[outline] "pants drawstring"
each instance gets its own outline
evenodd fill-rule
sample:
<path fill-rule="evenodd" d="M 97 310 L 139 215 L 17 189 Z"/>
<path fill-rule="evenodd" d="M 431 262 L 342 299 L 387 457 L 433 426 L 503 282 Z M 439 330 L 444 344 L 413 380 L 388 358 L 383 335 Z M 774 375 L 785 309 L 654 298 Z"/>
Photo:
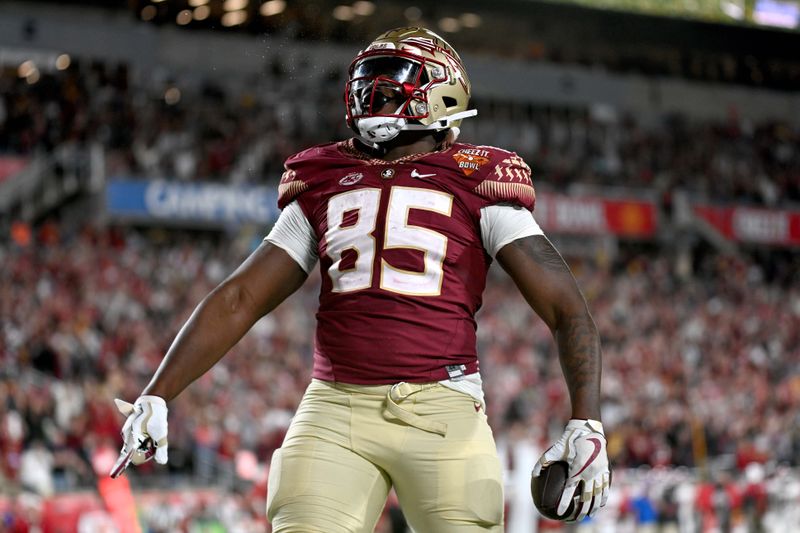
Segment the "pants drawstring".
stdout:
<path fill-rule="evenodd" d="M 389 390 L 386 396 L 386 407 L 383 413 L 384 417 L 394 417 L 413 427 L 432 433 L 445 436 L 447 431 L 447 424 L 440 422 L 429 420 L 404 409 L 399 404 L 411 396 L 423 390 L 431 388 L 439 384 L 416 384 L 401 382 L 392 386 Z"/>

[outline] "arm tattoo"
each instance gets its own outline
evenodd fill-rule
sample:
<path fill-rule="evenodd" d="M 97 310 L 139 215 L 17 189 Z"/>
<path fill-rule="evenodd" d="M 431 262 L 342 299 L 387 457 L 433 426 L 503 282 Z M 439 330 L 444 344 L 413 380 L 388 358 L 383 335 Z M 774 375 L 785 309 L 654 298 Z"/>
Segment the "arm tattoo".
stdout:
<path fill-rule="evenodd" d="M 543 311 L 551 310 L 552 326 L 557 342 L 560 362 L 570 395 L 574 417 L 600 420 L 600 398 L 601 352 L 598 332 L 584 300 L 568 266 L 560 254 L 544 235 L 515 240 L 511 244 L 542 269 L 533 282 L 530 278 L 520 285 L 527 287 L 526 299 L 538 304 Z M 523 268 L 517 275 L 525 275 Z"/>
<path fill-rule="evenodd" d="M 563 317 L 557 331 L 557 337 L 561 367 L 570 393 L 574 416 L 580 418 L 591 418 L 600 421 L 600 394 L 601 352 L 598 332 L 590 314 L 585 313 Z"/>
<path fill-rule="evenodd" d="M 546 236 L 535 236 L 531 238 L 514 240 L 511 244 L 519 249 L 538 264 L 550 271 L 559 272 L 570 273 L 569 268 L 560 254 Z"/>

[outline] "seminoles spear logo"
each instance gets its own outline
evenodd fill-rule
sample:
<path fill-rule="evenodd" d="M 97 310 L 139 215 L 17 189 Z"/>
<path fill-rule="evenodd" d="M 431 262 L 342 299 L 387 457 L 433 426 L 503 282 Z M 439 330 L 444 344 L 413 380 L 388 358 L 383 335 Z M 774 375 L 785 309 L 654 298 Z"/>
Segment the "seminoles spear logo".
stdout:
<path fill-rule="evenodd" d="M 489 152 L 485 150 L 473 149 L 462 149 L 453 155 L 453 157 L 459 167 L 466 176 L 470 176 L 471 174 L 490 161 Z"/>
<path fill-rule="evenodd" d="M 437 52 L 442 54 L 445 58 L 454 76 L 458 81 L 464 90 L 468 92 L 469 88 L 463 78 L 462 74 L 464 67 L 459 58 L 455 57 L 445 48 L 441 45 L 441 41 L 423 37 L 408 37 L 401 40 L 402 45 L 410 46 L 426 52 L 432 55 Z"/>

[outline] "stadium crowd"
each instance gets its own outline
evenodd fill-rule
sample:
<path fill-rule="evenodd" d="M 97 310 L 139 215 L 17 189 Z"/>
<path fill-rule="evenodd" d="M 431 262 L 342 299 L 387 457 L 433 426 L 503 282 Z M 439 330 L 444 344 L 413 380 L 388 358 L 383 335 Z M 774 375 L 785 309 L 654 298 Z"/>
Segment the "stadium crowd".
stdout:
<path fill-rule="evenodd" d="M 238 87 L 222 87 L 208 82 L 172 80 L 153 73 L 135 72 L 122 65 L 76 62 L 65 71 L 42 75 L 33 85 L 8 69 L 0 77 L 0 154 L 65 153 L 96 141 L 108 150 L 108 175 L 130 175 L 179 180 L 226 180 L 234 183 L 276 181 L 285 158 L 303 147 L 350 136 L 342 118 L 341 90 L 344 84 L 341 71 L 320 71 L 306 61 L 286 65 L 277 60 L 268 65 L 264 73 Z M 654 190 L 666 197 L 677 189 L 685 189 L 698 199 L 743 202 L 772 206 L 800 201 L 800 129 L 787 123 L 753 124 L 734 115 L 726 123 L 694 122 L 680 116 L 666 116 L 655 124 L 643 124 L 630 116 L 584 109 L 555 109 L 493 101 L 483 102 L 477 97 L 478 118 L 465 122 L 461 139 L 515 149 L 535 170 L 539 187 L 563 190 L 574 184 L 602 184 Z"/>
<path fill-rule="evenodd" d="M 209 237 L 87 227 L 74 234 L 52 221 L 41 226 L 29 246 L 7 243 L 0 247 L 0 324 L 0 485 L 47 495 L 95 484 L 93 457 L 101 450 L 119 447 L 121 416 L 114 410 L 113 398 L 135 398 L 153 372 L 177 330 L 200 299 L 224 277 L 253 246 L 254 239 L 218 240 Z M 800 286 L 791 282 L 798 271 L 796 260 L 767 273 L 753 260 L 716 256 L 698 262 L 691 278 L 676 277 L 666 256 L 633 255 L 609 265 L 583 259 L 573 264 L 601 332 L 604 351 L 604 421 L 609 438 L 609 454 L 615 468 L 681 466 L 725 472 L 731 484 L 753 463 L 774 472 L 778 465 L 800 466 Z M 265 465 L 280 441 L 309 379 L 318 275 L 313 277 L 294 297 L 258 323 L 224 360 L 170 405 L 170 479 L 238 488 L 262 486 Z M 479 347 L 490 421 L 500 440 L 516 434 L 542 447 L 558 434 L 570 412 L 552 337 L 499 269 L 494 269 L 479 318 Z M 149 477 L 148 485 L 167 481 L 151 463 L 135 471 L 134 478 Z"/>

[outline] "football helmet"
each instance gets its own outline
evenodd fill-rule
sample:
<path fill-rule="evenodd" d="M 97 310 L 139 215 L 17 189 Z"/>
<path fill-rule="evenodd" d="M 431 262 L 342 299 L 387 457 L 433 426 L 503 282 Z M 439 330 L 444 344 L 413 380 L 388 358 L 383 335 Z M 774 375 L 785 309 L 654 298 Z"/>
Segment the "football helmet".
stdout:
<path fill-rule="evenodd" d="M 444 39 L 427 29 L 414 27 L 392 29 L 382 34 L 357 55 L 349 67 L 349 78 L 345 88 L 346 116 L 348 125 L 367 143 L 381 143 L 395 138 L 401 131 L 416 130 L 440 131 L 458 127 L 462 119 L 476 115 L 478 111 L 468 109 L 470 94 L 470 83 L 459 55 Z"/>

